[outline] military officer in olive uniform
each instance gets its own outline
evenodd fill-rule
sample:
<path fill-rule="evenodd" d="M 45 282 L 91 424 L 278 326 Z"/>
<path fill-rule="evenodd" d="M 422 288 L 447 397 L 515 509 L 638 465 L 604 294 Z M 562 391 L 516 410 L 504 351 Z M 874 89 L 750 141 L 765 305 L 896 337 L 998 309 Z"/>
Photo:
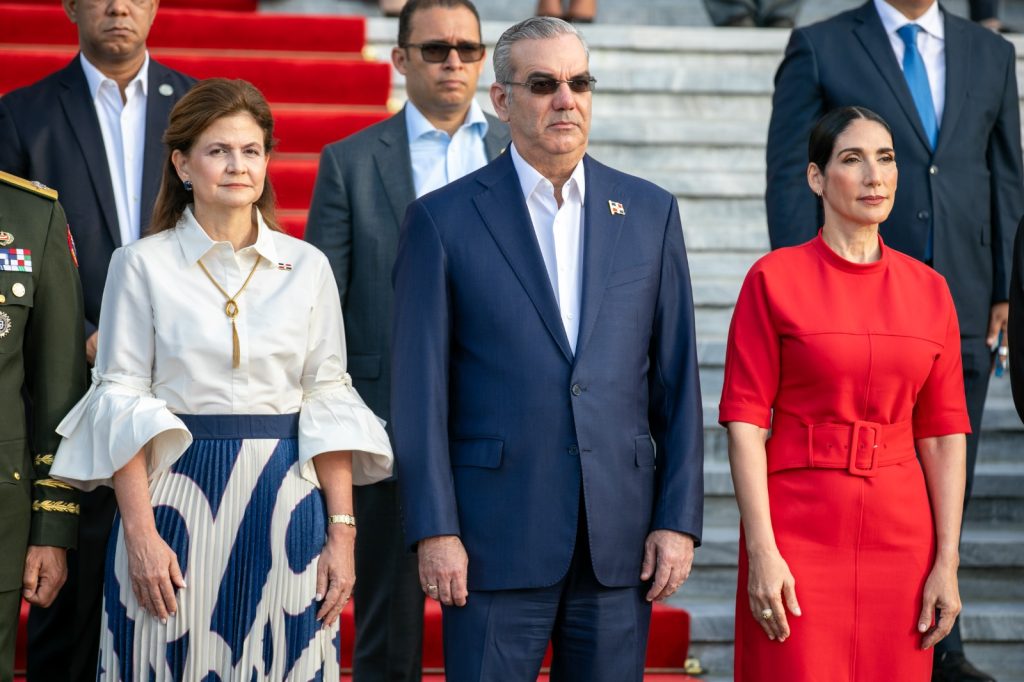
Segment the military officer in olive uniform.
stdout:
<path fill-rule="evenodd" d="M 66 219 L 55 191 L 0 171 L 0 424 L 0 536 L 3 550 L 0 554 L 0 682 L 11 681 L 20 599 L 45 607 L 51 603 L 66 578 L 66 549 L 76 545 L 78 511 L 75 490 L 48 477 L 59 439 L 54 429 L 87 388 L 82 295 Z"/>

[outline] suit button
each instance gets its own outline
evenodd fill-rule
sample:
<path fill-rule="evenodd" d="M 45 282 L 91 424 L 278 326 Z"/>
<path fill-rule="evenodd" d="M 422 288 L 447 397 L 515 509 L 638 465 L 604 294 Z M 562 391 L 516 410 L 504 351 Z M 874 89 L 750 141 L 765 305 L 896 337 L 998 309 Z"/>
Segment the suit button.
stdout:
<path fill-rule="evenodd" d="M 931 165 L 928 170 L 929 174 L 934 175 L 936 175 L 939 171 L 938 167 L 935 165 Z"/>
<path fill-rule="evenodd" d="M 930 216 L 930 212 L 926 210 L 922 210 L 917 213 L 917 218 L 921 220 L 928 220 Z"/>
<path fill-rule="evenodd" d="M 581 385 L 577 384 L 573 384 L 571 388 L 571 391 L 572 395 L 577 396 L 581 395 L 582 391 Z"/>
<path fill-rule="evenodd" d="M 568 448 L 568 451 L 570 455 L 575 457 L 579 455 L 579 450 L 577 446 L 573 445 Z"/>

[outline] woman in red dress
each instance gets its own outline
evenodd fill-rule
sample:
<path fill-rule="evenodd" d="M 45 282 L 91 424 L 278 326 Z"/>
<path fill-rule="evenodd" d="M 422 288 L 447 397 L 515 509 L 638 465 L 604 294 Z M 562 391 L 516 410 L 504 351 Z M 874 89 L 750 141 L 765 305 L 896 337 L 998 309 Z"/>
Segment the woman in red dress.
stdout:
<path fill-rule="evenodd" d="M 822 198 L 825 221 L 818 237 L 801 246 L 777 250 L 759 260 L 745 278 L 730 329 L 719 419 L 728 429 L 730 462 L 742 519 L 736 614 L 736 680 L 828 681 L 929 680 L 932 662 L 930 647 L 947 634 L 960 608 L 957 578 L 959 533 L 965 481 L 965 434 L 970 431 L 962 380 L 958 323 L 946 280 L 925 265 L 883 245 L 878 226 L 891 211 L 898 179 L 891 132 L 879 115 L 857 106 L 828 112 L 811 133 L 807 177 L 811 189 Z"/>

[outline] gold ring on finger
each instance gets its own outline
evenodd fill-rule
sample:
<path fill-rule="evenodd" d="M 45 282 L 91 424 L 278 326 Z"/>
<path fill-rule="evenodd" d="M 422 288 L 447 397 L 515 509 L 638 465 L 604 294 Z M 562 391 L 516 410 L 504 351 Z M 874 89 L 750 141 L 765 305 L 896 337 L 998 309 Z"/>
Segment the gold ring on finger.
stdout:
<path fill-rule="evenodd" d="M 765 621 L 771 621 L 774 616 L 772 608 L 766 608 L 761 611 L 761 618 Z"/>

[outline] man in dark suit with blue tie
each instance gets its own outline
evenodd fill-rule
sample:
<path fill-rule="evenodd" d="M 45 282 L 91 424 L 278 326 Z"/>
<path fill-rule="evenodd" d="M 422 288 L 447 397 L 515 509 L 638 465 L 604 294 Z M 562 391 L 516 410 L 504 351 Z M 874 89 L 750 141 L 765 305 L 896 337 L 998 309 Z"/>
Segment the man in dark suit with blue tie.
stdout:
<path fill-rule="evenodd" d="M 968 438 L 967 494 L 969 498 L 993 351 L 1007 321 L 1011 247 L 1016 226 L 1024 211 L 1024 172 L 1022 168 L 1018 93 L 1013 46 L 993 32 L 944 11 L 935 0 L 871 0 L 864 5 L 823 22 L 794 31 L 777 74 L 767 152 L 767 215 L 772 248 L 798 244 L 813 237 L 821 223 L 820 206 L 806 184 L 808 134 L 815 121 L 829 109 L 856 104 L 878 112 L 892 127 L 900 178 L 893 211 L 880 229 L 887 245 L 930 264 L 948 280 L 960 323 L 966 396 L 973 432 Z M 964 659 L 958 625 L 936 648 L 935 681 L 991 680 Z"/>
<path fill-rule="evenodd" d="M 138 238 L 147 227 L 162 173 L 165 153 L 161 140 L 171 108 L 195 81 L 150 59 L 145 43 L 157 10 L 157 0 L 90 2 L 64 0 L 65 13 L 78 29 L 80 52 L 66 67 L 29 86 L 11 92 L 0 98 L 0 169 L 42 182 L 58 190 L 76 244 L 85 310 L 86 355 L 91 364 L 95 356 L 101 299 L 112 250 Z M 95 680 L 106 542 L 115 508 L 113 490 L 105 489 L 82 494 L 77 551 L 68 552 L 68 582 L 50 609 L 33 608 L 29 620 L 28 681 Z"/>
<path fill-rule="evenodd" d="M 404 75 L 408 103 L 392 117 L 324 148 L 304 237 L 325 252 L 334 273 L 344 314 L 348 369 L 361 396 L 378 417 L 390 421 L 390 343 L 392 299 L 391 273 L 398 245 L 400 223 L 410 201 L 480 167 L 503 151 L 509 140 L 507 125 L 484 113 L 474 98 L 486 51 L 481 39 L 478 12 L 470 0 L 411 0 L 401 9 L 397 45 L 392 52 L 393 65 Z M 417 560 L 403 540 L 397 479 L 353 488 L 355 511 L 361 528 L 356 540 L 356 585 L 353 591 L 356 627 L 353 654 L 353 682 L 412 682 L 422 679 L 423 598 L 418 579 Z"/>
<path fill-rule="evenodd" d="M 549 640 L 553 642 L 552 680 L 641 681 L 652 600 L 671 595 L 688 576 L 702 525 L 702 419 L 690 282 L 677 204 L 672 195 L 649 183 L 613 170 L 586 156 L 593 82 L 584 41 L 570 23 L 539 16 L 509 28 L 495 46 L 492 101 L 499 117 L 510 125 L 513 144 L 506 153 L 482 169 L 412 203 L 405 217 L 394 274 L 395 302 L 392 360 L 392 415 L 407 540 L 418 547 L 421 589 L 443 605 L 446 678 L 450 680 L 535 681 Z"/>

